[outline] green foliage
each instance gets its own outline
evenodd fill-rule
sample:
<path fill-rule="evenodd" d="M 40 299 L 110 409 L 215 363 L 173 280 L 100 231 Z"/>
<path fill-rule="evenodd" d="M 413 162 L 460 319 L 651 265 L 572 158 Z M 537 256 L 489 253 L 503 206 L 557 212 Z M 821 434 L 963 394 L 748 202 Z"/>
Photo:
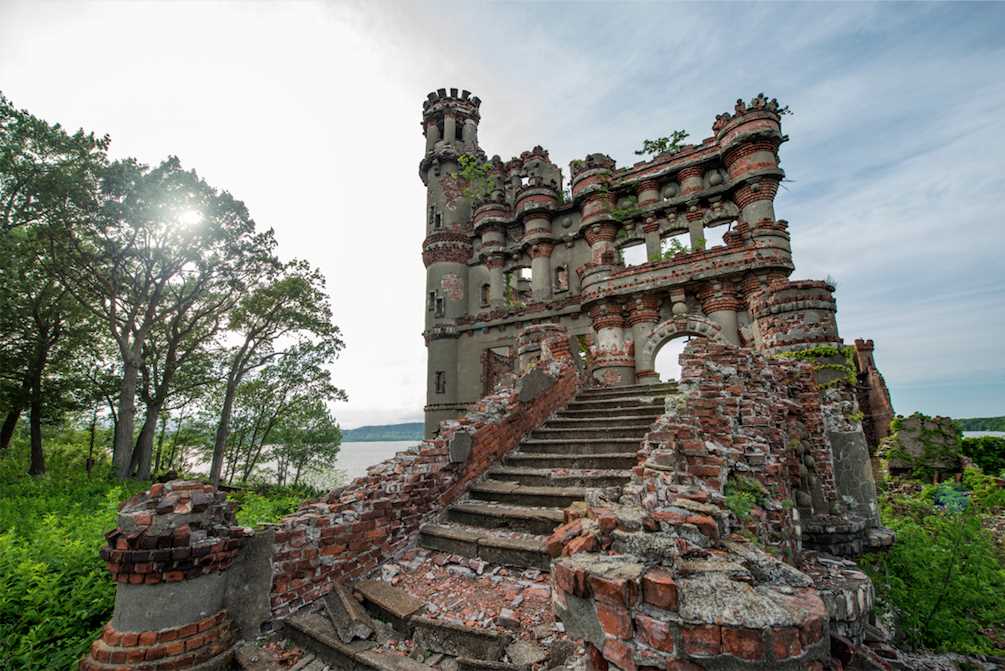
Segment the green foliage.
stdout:
<path fill-rule="evenodd" d="M 470 200 L 479 200 L 489 195 L 492 191 L 493 181 L 489 173 L 492 167 L 491 163 L 481 161 L 476 157 L 470 154 L 463 154 L 458 158 L 460 179 L 466 184 L 463 192 L 464 196 Z"/>
<path fill-rule="evenodd" d="M 229 493 L 227 499 L 234 502 L 238 505 L 236 515 L 239 525 L 246 527 L 254 527 L 260 524 L 275 523 L 284 516 L 296 511 L 299 505 L 305 500 L 313 496 L 314 492 L 292 487 L 278 487 L 266 489 L 264 494 L 257 491 L 243 490 Z"/>
<path fill-rule="evenodd" d="M 857 383 L 857 370 L 855 360 L 855 351 L 853 347 L 847 346 L 818 345 L 813 347 L 794 351 L 779 353 L 776 357 L 808 362 L 812 364 L 815 371 L 824 370 L 833 370 L 839 372 L 840 376 L 820 385 L 822 389 L 843 382 L 853 385 Z M 844 360 L 840 362 L 834 360 L 839 358 Z"/>
<path fill-rule="evenodd" d="M 1005 478 L 1005 438 L 997 436 L 981 436 L 977 437 L 964 437 L 962 440 L 961 453 L 969 458 L 986 473 L 1001 475 Z"/>
<path fill-rule="evenodd" d="M 754 478 L 737 473 L 731 473 L 724 487 L 724 494 L 727 507 L 741 520 L 745 520 L 755 505 L 760 506 L 765 505 L 769 498 L 769 493 L 763 484 Z"/>
<path fill-rule="evenodd" d="M 727 508 L 740 520 L 744 520 L 748 517 L 756 502 L 754 495 L 748 492 L 734 492 L 725 495 L 725 500 Z"/>
<path fill-rule="evenodd" d="M 676 152 L 680 150 L 682 141 L 688 137 L 689 133 L 683 130 L 672 130 L 670 136 L 658 137 L 655 139 L 644 139 L 642 149 L 634 151 L 636 155 L 647 155 L 652 156 L 662 154 L 668 152 Z"/>
<path fill-rule="evenodd" d="M 653 262 L 669 260 L 680 254 L 687 254 L 691 252 L 690 248 L 682 243 L 676 238 L 671 238 L 667 241 L 664 241 L 661 253 L 649 256 L 649 261 Z"/>
<path fill-rule="evenodd" d="M 640 214 L 641 210 L 637 204 L 637 200 L 633 195 L 623 199 L 623 206 L 613 208 L 610 212 L 611 217 L 616 221 L 621 222 L 629 221 Z"/>
<path fill-rule="evenodd" d="M 88 478 L 81 464 L 87 445 L 49 441 L 50 467 L 48 474 L 37 478 L 26 477 L 27 447 L 23 439 L 17 439 L 0 463 L 0 585 L 0 659 L 19 669 L 76 669 L 76 661 L 83 655 L 111 615 L 116 588 L 98 554 L 107 530 L 114 528 L 118 503 L 147 487 L 149 483 L 133 481 L 113 483 L 108 459 L 103 460 Z"/>
<path fill-rule="evenodd" d="M 902 483 L 882 497 L 883 522 L 897 533 L 897 540 L 889 551 L 864 556 L 860 563 L 874 581 L 882 609 L 890 612 L 895 618 L 899 635 L 908 647 L 949 652 L 1002 654 L 1002 648 L 995 646 L 1005 633 L 1005 600 L 1000 599 L 1005 590 L 1005 570 L 1000 549 L 985 526 L 988 514 L 1001 512 L 1005 503 L 1005 492 L 989 477 L 974 469 L 967 469 L 961 490 L 947 483 L 936 486 Z"/>
<path fill-rule="evenodd" d="M 51 465 L 44 477 L 27 477 L 28 448 L 26 438 L 19 434 L 0 460 L 0 593 L 0 669 L 12 668 L 30 670 L 73 669 L 112 615 L 116 587 L 99 555 L 105 532 L 115 527 L 117 510 L 121 502 L 149 487 L 149 482 L 129 480 L 116 483 L 107 449 L 99 451 L 97 463 L 89 477 L 83 467 L 88 448 L 86 431 L 60 431 L 46 441 Z M 305 499 L 318 497 L 319 492 L 307 486 L 291 487 L 267 487 L 233 493 L 228 497 L 242 505 L 237 515 L 239 523 L 246 526 L 275 521 L 296 509 Z"/>

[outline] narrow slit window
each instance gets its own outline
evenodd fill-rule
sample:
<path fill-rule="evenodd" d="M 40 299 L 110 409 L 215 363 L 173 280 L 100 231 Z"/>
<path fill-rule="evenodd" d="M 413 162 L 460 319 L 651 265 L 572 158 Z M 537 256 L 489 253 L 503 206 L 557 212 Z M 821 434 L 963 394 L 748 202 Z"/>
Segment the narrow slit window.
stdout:
<path fill-rule="evenodd" d="M 435 371 L 435 394 L 446 394 L 446 377 L 444 371 Z"/>

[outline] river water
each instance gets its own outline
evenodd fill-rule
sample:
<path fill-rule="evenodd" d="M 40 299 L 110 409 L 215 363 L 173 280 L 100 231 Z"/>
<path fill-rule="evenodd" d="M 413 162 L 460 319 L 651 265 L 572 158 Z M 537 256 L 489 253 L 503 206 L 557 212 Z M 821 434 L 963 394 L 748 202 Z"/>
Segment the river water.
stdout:
<path fill-rule="evenodd" d="M 342 442 L 336 460 L 329 468 L 317 473 L 310 474 L 306 479 L 307 483 L 320 489 L 329 489 L 349 482 L 355 478 L 365 475 L 367 468 L 392 457 L 397 453 L 417 444 L 420 441 L 389 441 L 385 442 L 376 441 L 372 442 Z"/>

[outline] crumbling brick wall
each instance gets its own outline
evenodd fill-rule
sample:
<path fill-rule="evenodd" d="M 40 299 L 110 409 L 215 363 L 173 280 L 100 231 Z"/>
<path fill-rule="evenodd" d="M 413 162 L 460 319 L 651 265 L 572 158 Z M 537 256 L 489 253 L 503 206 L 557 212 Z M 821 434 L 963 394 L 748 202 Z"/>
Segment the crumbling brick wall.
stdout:
<path fill-rule="evenodd" d="M 360 576 L 413 542 L 421 524 L 463 493 L 468 485 L 517 444 L 523 435 L 541 424 L 556 410 L 566 404 L 576 392 L 580 380 L 568 350 L 567 335 L 562 332 L 563 337 L 549 343 L 548 355 L 513 388 L 503 389 L 480 400 L 462 419 L 443 421 L 438 436 L 369 469 L 367 475 L 329 494 L 325 499 L 303 505 L 298 512 L 283 519 L 276 529 L 273 563 L 272 614 L 281 618 L 328 593 L 332 581 Z M 453 441 L 464 444 L 467 455 L 463 462 L 450 460 Z M 539 394 L 530 399 L 524 391 L 535 379 Z"/>
<path fill-rule="evenodd" d="M 572 635 L 587 640 L 591 669 L 665 668 L 682 670 L 754 668 L 823 669 L 829 658 L 832 632 L 858 644 L 874 598 L 870 581 L 850 562 L 831 558 L 819 563 L 816 553 L 802 551 L 800 539 L 801 514 L 827 514 L 838 496 L 828 436 L 827 407 L 811 363 L 766 357 L 758 353 L 698 339 L 689 344 L 682 356 L 681 396 L 668 398 L 666 413 L 647 436 L 633 478 L 616 502 L 593 496 L 588 506 L 567 510 L 567 523 L 555 531 L 546 546 L 553 557 L 553 606 Z M 759 484 L 755 505 L 746 513 L 739 512 L 724 495 L 736 475 Z M 809 491 L 807 460 L 812 464 L 815 491 Z"/>

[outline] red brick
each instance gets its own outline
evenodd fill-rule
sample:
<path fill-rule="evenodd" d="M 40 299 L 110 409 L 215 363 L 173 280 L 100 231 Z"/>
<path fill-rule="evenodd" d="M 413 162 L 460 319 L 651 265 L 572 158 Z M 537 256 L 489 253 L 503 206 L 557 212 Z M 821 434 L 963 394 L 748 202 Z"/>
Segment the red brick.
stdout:
<path fill-rule="evenodd" d="M 718 527 L 714 519 L 707 515 L 691 515 L 686 518 L 687 523 L 697 526 L 702 533 L 706 536 L 713 539 L 718 538 Z"/>
<path fill-rule="evenodd" d="M 716 655 L 721 653 L 721 634 L 719 625 L 685 625 L 682 629 L 682 643 L 685 652 L 690 655 Z"/>
<path fill-rule="evenodd" d="M 140 645 L 147 646 L 154 644 L 157 640 L 157 632 L 153 631 L 146 631 L 139 634 L 138 641 Z"/>
<path fill-rule="evenodd" d="M 795 627 L 777 627 L 770 630 L 772 656 L 776 660 L 780 660 L 793 657 L 797 657 L 802 654 L 802 648 L 800 642 L 799 629 Z"/>
<path fill-rule="evenodd" d="M 686 522 L 687 516 L 683 514 L 670 511 L 654 511 L 652 517 L 661 522 L 665 522 L 672 525 L 679 525 Z"/>
<path fill-rule="evenodd" d="M 736 628 L 723 626 L 721 631 L 723 652 L 748 661 L 756 661 L 763 660 L 765 656 L 765 646 L 763 640 L 763 633 L 761 629 Z"/>
<path fill-rule="evenodd" d="M 814 617 L 807 620 L 800 629 L 800 637 L 803 648 L 809 648 L 823 638 L 824 624 L 822 618 L 818 617 Z"/>
<path fill-rule="evenodd" d="M 639 629 L 643 639 L 648 645 L 659 650 L 672 653 L 674 652 L 674 644 L 672 631 L 668 623 L 660 621 L 645 615 L 640 614 L 635 616 L 635 622 Z"/>
<path fill-rule="evenodd" d="M 133 632 L 126 632 L 122 633 L 119 645 L 122 647 L 133 647 L 137 645 L 139 640 L 139 633 Z"/>
<path fill-rule="evenodd" d="M 617 605 L 625 606 L 631 608 L 637 604 L 639 596 L 639 588 L 637 582 L 628 579 L 618 578 L 611 578 L 601 575 L 590 574 L 588 579 L 593 595 L 597 600 Z"/>
<path fill-rule="evenodd" d="M 579 536 L 566 545 L 562 555 L 571 556 L 580 552 L 589 552 L 595 549 L 596 543 L 595 538 L 591 535 Z"/>
<path fill-rule="evenodd" d="M 633 634 L 633 630 L 631 616 L 628 610 L 622 607 L 607 603 L 598 601 L 595 605 L 598 619 L 604 632 L 611 636 L 624 639 L 630 639 Z"/>
<path fill-rule="evenodd" d="M 609 665 L 600 650 L 588 642 L 585 644 L 587 653 L 587 671 L 608 671 Z"/>
<path fill-rule="evenodd" d="M 605 658 L 614 663 L 617 667 L 623 671 L 637 671 L 637 667 L 634 660 L 633 653 L 633 646 L 617 640 L 611 639 L 607 639 L 604 646 L 603 653 Z"/>
<path fill-rule="evenodd" d="M 642 579 L 643 598 L 645 602 L 657 607 L 672 610 L 677 610 L 678 604 L 678 597 L 677 588 L 671 573 L 661 569 L 654 569 L 647 572 Z"/>
<path fill-rule="evenodd" d="M 685 660 L 669 660 L 667 664 L 666 671 L 704 671 L 703 667 Z"/>

